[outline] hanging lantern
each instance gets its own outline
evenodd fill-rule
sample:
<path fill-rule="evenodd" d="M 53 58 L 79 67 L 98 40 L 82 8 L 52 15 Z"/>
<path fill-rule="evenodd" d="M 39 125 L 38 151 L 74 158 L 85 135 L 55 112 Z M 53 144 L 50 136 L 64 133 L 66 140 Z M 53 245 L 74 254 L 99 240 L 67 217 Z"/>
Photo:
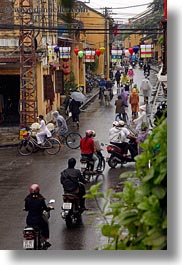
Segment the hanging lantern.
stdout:
<path fill-rule="evenodd" d="M 95 52 L 98 57 L 99 57 L 101 53 L 100 49 L 96 49 L 96 51 Z"/>
<path fill-rule="evenodd" d="M 54 52 L 57 53 L 59 52 L 59 47 L 57 46 L 54 47 Z"/>
<path fill-rule="evenodd" d="M 131 46 L 128 50 L 131 55 L 133 54 L 133 48 Z"/>
<path fill-rule="evenodd" d="M 102 54 L 104 53 L 105 49 L 105 47 L 101 47 L 99 48 Z"/>
<path fill-rule="evenodd" d="M 83 58 L 84 53 L 82 52 L 84 51 L 79 51 L 78 54 L 79 58 Z"/>
<path fill-rule="evenodd" d="M 63 64 L 63 68 L 65 69 L 69 67 L 69 64 Z"/>
<path fill-rule="evenodd" d="M 64 75 L 68 75 L 70 72 L 66 69 L 63 70 Z"/>
<path fill-rule="evenodd" d="M 134 53 L 137 53 L 139 51 L 139 47 L 138 46 L 134 46 L 133 49 Z"/>
<path fill-rule="evenodd" d="M 62 59 L 64 62 L 68 62 L 69 60 L 69 58 L 63 58 Z"/>
<path fill-rule="evenodd" d="M 79 50 L 80 49 L 76 48 L 75 47 L 74 52 L 77 56 L 79 51 Z"/>

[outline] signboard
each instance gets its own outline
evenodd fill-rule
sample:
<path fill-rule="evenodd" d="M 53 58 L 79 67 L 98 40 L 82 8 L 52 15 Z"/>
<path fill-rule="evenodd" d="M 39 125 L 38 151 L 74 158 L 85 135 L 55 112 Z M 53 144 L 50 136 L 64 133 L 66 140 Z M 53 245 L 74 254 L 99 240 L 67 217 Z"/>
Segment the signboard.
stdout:
<path fill-rule="evenodd" d="M 85 50 L 85 62 L 95 62 L 95 50 Z"/>
<path fill-rule="evenodd" d="M 111 62 L 113 63 L 117 62 L 121 62 L 122 56 L 122 50 L 114 49 L 112 49 L 111 52 Z"/>
<path fill-rule="evenodd" d="M 59 47 L 60 57 L 60 58 L 64 59 L 62 58 L 71 58 L 71 47 Z"/>
<path fill-rule="evenodd" d="M 142 45 L 140 45 L 140 57 L 143 58 L 151 58 L 152 56 L 152 45 L 150 44 L 145 44 L 147 45 L 144 44 Z"/>

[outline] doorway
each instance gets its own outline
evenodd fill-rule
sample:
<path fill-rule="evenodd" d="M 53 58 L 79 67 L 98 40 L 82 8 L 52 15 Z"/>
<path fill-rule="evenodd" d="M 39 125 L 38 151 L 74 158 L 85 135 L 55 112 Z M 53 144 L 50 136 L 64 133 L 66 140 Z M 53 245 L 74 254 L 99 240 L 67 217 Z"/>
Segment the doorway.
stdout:
<path fill-rule="evenodd" d="M 18 75 L 0 75 L 0 125 L 1 127 L 6 126 L 18 126 L 20 122 L 19 108 L 20 92 L 20 76 Z"/>

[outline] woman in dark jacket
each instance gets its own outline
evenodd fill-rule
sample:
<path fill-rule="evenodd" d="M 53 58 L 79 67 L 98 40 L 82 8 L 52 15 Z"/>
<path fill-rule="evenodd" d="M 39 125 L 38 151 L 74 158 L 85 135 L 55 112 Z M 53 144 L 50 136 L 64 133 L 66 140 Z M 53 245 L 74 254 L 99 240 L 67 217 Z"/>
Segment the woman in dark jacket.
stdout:
<path fill-rule="evenodd" d="M 79 126 L 79 118 L 80 110 L 81 102 L 77 101 L 76 101 L 73 99 L 72 99 L 69 105 L 69 111 L 70 111 L 72 115 L 73 127 L 75 127 L 75 122 L 77 125 L 78 128 Z"/>
<path fill-rule="evenodd" d="M 39 185 L 37 184 L 32 184 L 30 188 L 30 193 L 26 196 L 25 201 L 25 211 L 28 211 L 28 214 L 26 220 L 27 225 L 30 226 L 36 227 L 36 226 L 40 228 L 42 236 L 43 236 L 45 241 L 46 241 L 46 246 L 48 247 L 52 245 L 47 241 L 49 238 L 49 229 L 48 222 L 45 221 L 42 216 L 43 214 L 43 210 L 48 211 L 51 209 L 46 205 L 45 200 L 45 198 L 39 193 L 40 191 Z"/>

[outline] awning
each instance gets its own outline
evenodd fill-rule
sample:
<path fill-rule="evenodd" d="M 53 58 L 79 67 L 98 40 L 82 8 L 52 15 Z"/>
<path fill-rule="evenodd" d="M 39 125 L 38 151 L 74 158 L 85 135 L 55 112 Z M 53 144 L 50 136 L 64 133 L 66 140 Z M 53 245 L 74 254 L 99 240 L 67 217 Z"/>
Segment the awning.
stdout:
<path fill-rule="evenodd" d="M 15 63 L 20 61 L 20 58 L 18 57 L 10 57 L 12 58 L 8 57 L 4 57 L 0 58 L 0 64 L 4 63 L 2 64 L 7 63 Z"/>

